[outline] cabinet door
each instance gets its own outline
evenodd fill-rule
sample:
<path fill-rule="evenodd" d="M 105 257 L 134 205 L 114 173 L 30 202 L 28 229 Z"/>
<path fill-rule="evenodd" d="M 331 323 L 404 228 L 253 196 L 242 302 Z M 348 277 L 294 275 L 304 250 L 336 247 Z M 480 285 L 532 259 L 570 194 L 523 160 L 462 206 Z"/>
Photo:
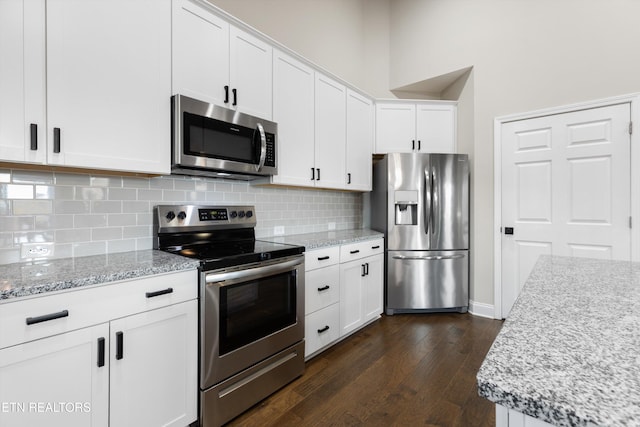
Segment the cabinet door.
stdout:
<path fill-rule="evenodd" d="M 345 183 L 346 189 L 365 191 L 370 191 L 372 188 L 372 156 L 374 136 L 374 113 L 372 101 L 348 89 L 347 91 L 346 154 L 346 179 Z"/>
<path fill-rule="evenodd" d="M 364 323 L 363 304 L 363 297 L 364 260 L 357 260 L 340 265 L 340 336 L 343 336 L 355 330 Z"/>
<path fill-rule="evenodd" d="M 182 303 L 116 320 L 111 322 L 111 390 L 110 394 L 111 404 L 111 427 L 140 425 L 159 426 L 185 426 L 197 419 L 197 333 L 198 329 L 197 316 L 197 300 Z"/>
<path fill-rule="evenodd" d="M 345 187 L 346 125 L 346 87 L 322 74 L 316 73 L 315 86 L 315 146 L 316 186 L 324 188 L 336 188 L 341 189 Z"/>
<path fill-rule="evenodd" d="M 313 185 L 311 170 L 314 166 L 314 73 L 312 69 L 291 57 L 275 49 L 274 53 L 273 112 L 273 119 L 278 124 L 277 157 L 278 174 L 273 177 L 273 183 L 303 186 Z"/>
<path fill-rule="evenodd" d="M 45 7 L 44 0 L 31 1 L 21 0 L 1 0 L 0 5 L 0 67 L 0 160 L 13 162 L 46 163 L 45 97 Z"/>
<path fill-rule="evenodd" d="M 229 85 L 229 24 L 207 9 L 203 4 L 194 2 L 190 0 L 178 0 L 173 2 L 172 53 L 172 93 L 185 95 L 193 98 L 223 106 L 230 106 L 229 102 L 225 103 L 226 92 L 224 87 Z"/>
<path fill-rule="evenodd" d="M 265 42 L 231 25 L 229 34 L 230 46 L 229 58 L 230 70 L 230 85 L 232 93 L 230 95 L 231 107 L 248 114 L 270 120 L 272 119 L 272 72 L 273 67 L 272 60 L 272 47 Z"/>
<path fill-rule="evenodd" d="M 420 152 L 431 153 L 456 153 L 456 106 L 450 105 L 418 104 L 416 108 L 416 136 L 419 142 Z"/>
<path fill-rule="evenodd" d="M 109 358 L 104 356 L 104 364 L 99 367 L 99 354 L 102 348 L 108 353 L 109 328 L 106 323 L 6 348 L 0 351 L 0 400 L 3 408 L 0 412 L 0 426 L 25 427 L 37 426 L 66 427 L 107 426 L 109 418 L 108 414 L 109 400 Z"/>
<path fill-rule="evenodd" d="M 411 152 L 417 147 L 416 144 L 415 103 L 377 103 L 376 108 L 376 153 L 383 154 L 394 152 L 402 152 L 406 153 Z"/>
<path fill-rule="evenodd" d="M 367 274 L 364 278 L 363 290 L 364 298 L 363 306 L 365 322 L 377 318 L 383 311 L 383 279 L 384 281 L 383 255 L 380 254 L 363 260 L 367 265 L 366 269 Z"/>
<path fill-rule="evenodd" d="M 81 1 L 47 0 L 47 72 L 48 164 L 98 169 L 168 174 L 170 169 L 171 26 L 171 0 L 85 0 Z M 56 129 L 59 129 L 60 143 L 58 148 Z"/>

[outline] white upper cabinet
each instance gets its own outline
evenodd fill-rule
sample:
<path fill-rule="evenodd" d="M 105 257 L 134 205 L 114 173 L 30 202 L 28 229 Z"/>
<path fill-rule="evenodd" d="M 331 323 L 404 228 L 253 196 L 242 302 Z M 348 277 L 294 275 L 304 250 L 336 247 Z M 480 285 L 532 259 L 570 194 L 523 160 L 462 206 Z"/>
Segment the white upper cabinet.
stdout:
<path fill-rule="evenodd" d="M 315 168 L 314 179 L 316 187 L 341 189 L 345 187 L 346 119 L 346 87 L 332 79 L 322 74 L 316 72 L 315 86 L 316 90 L 315 99 Z"/>
<path fill-rule="evenodd" d="M 273 94 L 273 120 L 278 124 L 277 157 L 278 174 L 272 177 L 272 182 L 276 184 L 302 186 L 314 185 L 311 177 L 314 159 L 314 70 L 303 63 L 280 51 L 274 49 Z"/>
<path fill-rule="evenodd" d="M 372 180 L 371 176 L 372 170 L 371 164 L 374 136 L 374 110 L 372 100 L 361 95 L 347 88 L 346 109 L 346 188 L 351 190 L 370 191 L 372 187 Z"/>
<path fill-rule="evenodd" d="M 272 48 L 270 44 L 232 25 L 214 13 L 210 7 L 203 3 L 189 0 L 178 0 L 173 2 L 173 93 L 186 95 L 201 100 L 270 120 L 272 119 Z"/>
<path fill-rule="evenodd" d="M 45 58 L 45 15 L 44 0 L 25 1 L 21 0 L 1 0 L 0 5 L 0 67 L 0 160 L 15 162 L 24 162 L 42 164 L 46 162 Z"/>
<path fill-rule="evenodd" d="M 156 174 L 170 173 L 170 94 L 171 74 L 170 27 L 171 23 L 170 0 L 118 0 L 106 2 L 98 0 L 75 2 L 59 0 L 38 1 L 24 0 L 3 0 L 0 4 L 0 50 L 3 60 L 0 64 L 0 160 L 7 161 Z"/>
<path fill-rule="evenodd" d="M 442 101 L 401 102 L 387 101 L 381 101 L 376 104 L 376 153 L 383 154 L 393 152 L 456 153 L 456 116 L 457 108 L 455 102 Z"/>

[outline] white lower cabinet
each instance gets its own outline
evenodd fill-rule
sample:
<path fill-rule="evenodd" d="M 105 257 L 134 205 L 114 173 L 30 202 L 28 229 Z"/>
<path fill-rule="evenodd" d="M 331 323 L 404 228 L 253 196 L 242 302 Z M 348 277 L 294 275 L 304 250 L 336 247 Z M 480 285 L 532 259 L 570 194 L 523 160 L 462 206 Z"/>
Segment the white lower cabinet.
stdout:
<path fill-rule="evenodd" d="M 341 339 L 379 317 L 383 310 L 383 239 L 375 239 L 366 241 L 308 251 L 305 255 L 306 272 L 305 277 L 305 355 L 307 359 L 334 344 Z"/>
<path fill-rule="evenodd" d="M 197 276 L 195 270 L 156 276 L 3 304 L 0 331 L 0 426 L 130 426 L 185 426 L 197 419 Z"/>
<path fill-rule="evenodd" d="M 544 421 L 532 417 L 500 405 L 496 404 L 496 427 L 552 427 L 553 425 Z"/>

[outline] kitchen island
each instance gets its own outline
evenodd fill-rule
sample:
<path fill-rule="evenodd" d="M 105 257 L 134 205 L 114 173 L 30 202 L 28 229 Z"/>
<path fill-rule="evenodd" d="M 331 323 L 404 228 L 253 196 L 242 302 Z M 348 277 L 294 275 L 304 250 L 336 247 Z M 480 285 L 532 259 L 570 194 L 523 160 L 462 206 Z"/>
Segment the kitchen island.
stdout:
<path fill-rule="evenodd" d="M 640 426 L 640 263 L 551 256 L 542 256 L 538 261 L 476 376 L 479 394 L 496 404 L 496 425 L 501 426 L 541 426 L 550 424 L 560 426 Z"/>

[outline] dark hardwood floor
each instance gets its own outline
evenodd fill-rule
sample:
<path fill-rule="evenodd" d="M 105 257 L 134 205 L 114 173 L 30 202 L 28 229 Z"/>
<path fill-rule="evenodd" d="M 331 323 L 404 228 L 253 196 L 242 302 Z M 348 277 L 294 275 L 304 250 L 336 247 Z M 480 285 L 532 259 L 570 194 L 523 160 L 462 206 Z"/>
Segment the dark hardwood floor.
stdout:
<path fill-rule="evenodd" d="M 477 395 L 475 375 L 503 322 L 464 314 L 410 314 L 384 317 L 307 362 L 305 374 L 229 423 L 230 426 L 495 426 L 494 404 Z"/>

